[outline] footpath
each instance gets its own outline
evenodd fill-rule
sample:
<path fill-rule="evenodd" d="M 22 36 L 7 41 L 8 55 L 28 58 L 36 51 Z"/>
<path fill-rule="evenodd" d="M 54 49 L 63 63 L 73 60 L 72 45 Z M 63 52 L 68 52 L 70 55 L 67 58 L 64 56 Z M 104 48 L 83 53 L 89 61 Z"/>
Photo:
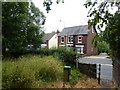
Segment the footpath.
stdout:
<path fill-rule="evenodd" d="M 103 88 L 112 88 L 113 86 L 113 84 L 111 80 L 101 79 L 101 83 L 103 86 Z"/>

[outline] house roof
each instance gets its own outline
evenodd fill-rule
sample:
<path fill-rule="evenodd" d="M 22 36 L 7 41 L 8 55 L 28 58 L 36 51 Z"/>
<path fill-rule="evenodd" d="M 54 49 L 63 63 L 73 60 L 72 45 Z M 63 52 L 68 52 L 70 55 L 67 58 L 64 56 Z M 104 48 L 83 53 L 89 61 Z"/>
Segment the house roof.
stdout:
<path fill-rule="evenodd" d="M 49 40 L 55 33 L 56 32 L 51 32 L 53 33 L 48 33 L 44 34 L 43 39 L 43 41 Z"/>
<path fill-rule="evenodd" d="M 81 26 L 68 27 L 63 29 L 61 33 L 58 34 L 58 36 L 72 35 L 84 35 L 88 34 L 89 30 L 88 29 L 88 25 L 79 25 Z"/>

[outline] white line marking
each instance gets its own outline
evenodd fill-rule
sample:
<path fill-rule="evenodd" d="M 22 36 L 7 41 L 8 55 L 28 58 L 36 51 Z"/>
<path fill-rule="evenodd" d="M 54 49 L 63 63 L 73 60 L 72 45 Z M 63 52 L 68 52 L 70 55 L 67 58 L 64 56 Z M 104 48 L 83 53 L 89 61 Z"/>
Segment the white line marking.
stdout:
<path fill-rule="evenodd" d="M 113 66 L 110 64 L 100 64 L 102 65 L 109 66 Z"/>

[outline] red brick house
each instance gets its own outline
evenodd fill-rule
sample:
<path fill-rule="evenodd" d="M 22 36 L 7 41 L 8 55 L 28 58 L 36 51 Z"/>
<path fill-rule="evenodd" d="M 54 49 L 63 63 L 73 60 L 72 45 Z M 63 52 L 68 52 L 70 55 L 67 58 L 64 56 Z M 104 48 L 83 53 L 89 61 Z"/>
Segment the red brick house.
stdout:
<path fill-rule="evenodd" d="M 62 32 L 61 31 L 58 35 L 58 46 L 64 46 L 73 47 L 76 52 L 77 50 L 77 53 L 79 53 L 85 56 L 96 55 L 97 55 L 97 47 L 96 49 L 92 43 L 92 40 L 94 36 L 95 36 L 97 32 L 96 31 L 93 27 L 89 28 L 88 29 L 88 25 L 82 25 L 80 26 L 68 27 L 63 29 Z"/>

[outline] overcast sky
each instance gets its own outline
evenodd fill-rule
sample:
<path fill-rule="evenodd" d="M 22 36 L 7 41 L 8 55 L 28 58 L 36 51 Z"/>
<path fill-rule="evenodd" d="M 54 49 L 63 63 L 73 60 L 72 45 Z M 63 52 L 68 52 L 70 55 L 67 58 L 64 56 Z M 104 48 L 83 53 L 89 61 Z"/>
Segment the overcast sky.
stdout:
<path fill-rule="evenodd" d="M 86 0 L 63 0 L 66 2 L 58 4 L 54 3 L 51 5 L 51 9 L 53 9 L 48 13 L 47 14 L 44 7 L 43 9 L 43 0 L 32 0 L 36 6 L 37 7 L 42 11 L 45 13 L 46 17 L 46 19 L 45 28 L 47 33 L 49 32 L 56 31 L 57 29 L 61 31 L 64 27 L 68 27 L 80 25 L 87 25 L 88 17 L 87 19 L 87 14 L 88 10 L 82 5 L 84 4 Z M 57 0 L 52 0 L 55 1 Z"/>
<path fill-rule="evenodd" d="M 46 33 L 49 33 L 53 31 L 57 31 L 57 29 L 61 31 L 64 27 L 69 27 L 81 25 L 87 25 L 88 19 L 87 14 L 89 9 L 87 9 L 83 6 L 86 0 L 64 0 L 64 3 L 56 4 L 55 1 L 57 0 L 51 0 L 55 2 L 51 5 L 51 9 L 49 13 L 46 13 L 46 11 L 44 7 L 43 6 L 43 1 L 45 0 L 31 0 L 34 2 L 35 6 L 39 8 L 41 12 L 42 11 L 43 11 L 46 17 L 45 30 Z"/>

